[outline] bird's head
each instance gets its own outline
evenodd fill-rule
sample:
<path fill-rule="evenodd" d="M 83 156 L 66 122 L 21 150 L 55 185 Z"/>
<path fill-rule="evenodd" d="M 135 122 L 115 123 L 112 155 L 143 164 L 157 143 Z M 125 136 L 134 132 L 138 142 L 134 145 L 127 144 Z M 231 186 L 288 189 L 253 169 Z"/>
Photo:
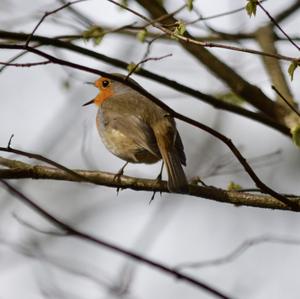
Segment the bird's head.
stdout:
<path fill-rule="evenodd" d="M 93 83 L 88 83 L 93 85 L 99 89 L 99 93 L 98 94 L 95 98 L 84 104 L 82 105 L 85 106 L 93 103 L 97 106 L 100 106 L 103 102 L 112 96 L 117 95 L 128 92 L 132 89 L 124 83 L 104 77 L 101 77 L 98 79 Z M 120 74 L 113 74 L 121 78 L 125 78 L 125 76 Z"/>

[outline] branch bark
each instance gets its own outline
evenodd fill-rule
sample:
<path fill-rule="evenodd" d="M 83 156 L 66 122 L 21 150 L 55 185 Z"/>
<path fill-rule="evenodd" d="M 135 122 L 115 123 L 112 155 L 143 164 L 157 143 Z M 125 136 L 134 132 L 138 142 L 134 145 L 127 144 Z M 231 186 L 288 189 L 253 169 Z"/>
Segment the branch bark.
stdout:
<path fill-rule="evenodd" d="M 200 122 L 196 121 L 177 112 L 161 101 L 143 88 L 128 80 L 125 80 L 116 75 L 108 73 L 58 58 L 32 47 L 27 46 L 26 50 L 37 55 L 45 58 L 51 61 L 55 64 L 65 66 L 86 72 L 103 76 L 124 83 L 140 93 L 169 113 L 173 117 L 183 121 L 208 133 L 218 139 L 228 147 L 259 189 L 277 199 L 294 210 L 299 210 L 299 205 L 266 185 L 258 176 L 234 144 L 229 138 L 206 125 Z M 13 49 L 17 49 L 24 50 L 24 45 L 6 45 L 0 44 L 0 48 Z"/>
<path fill-rule="evenodd" d="M 8 169 L 0 169 L 0 179 L 33 179 L 54 180 L 74 182 L 85 182 L 113 188 L 128 189 L 139 191 L 145 191 L 169 193 L 166 181 L 161 181 L 131 177 L 122 175 L 116 181 L 115 174 L 106 172 L 81 170 L 72 170 L 72 172 L 76 172 L 79 176 L 77 177 L 63 170 L 45 166 L 37 165 L 34 166 L 17 160 L 13 160 L 0 157 L 0 164 L 10 168 Z M 184 195 L 188 195 L 200 198 L 204 198 L 219 202 L 241 206 L 257 207 L 262 208 L 284 210 L 291 210 L 291 208 L 271 196 L 258 194 L 234 191 L 228 191 L 223 189 L 212 187 L 206 187 L 189 184 L 189 191 Z M 291 201 L 296 205 L 300 206 L 300 197 L 289 197 L 290 202 Z"/>
<path fill-rule="evenodd" d="M 261 113 L 254 112 L 222 101 L 210 95 L 203 93 L 198 90 L 189 87 L 172 80 L 141 68 L 136 74 L 152 80 L 170 87 L 180 92 L 190 95 L 207 103 L 216 108 L 232 112 L 262 123 L 290 137 L 290 134 L 288 128 L 269 117 Z M 49 38 L 44 36 L 34 35 L 31 40 L 39 43 L 43 45 L 51 45 L 55 47 L 65 49 L 88 56 L 123 69 L 127 70 L 128 63 L 125 62 L 118 59 L 112 58 L 102 54 L 73 44 L 69 42 L 65 42 L 54 38 Z M 28 34 L 3 31 L 0 30 L 0 39 L 7 39 L 19 41 L 26 41 L 28 37 Z"/>
<path fill-rule="evenodd" d="M 183 48 L 185 49 L 219 78 L 223 81 L 236 93 L 262 112 L 267 115 L 275 119 L 277 115 L 277 105 L 270 99 L 257 87 L 251 84 L 244 79 L 230 67 L 205 48 L 191 43 L 187 43 L 183 41 L 179 41 Z M 137 2 L 147 10 L 154 19 L 156 19 L 163 15 L 167 15 L 168 13 L 165 8 L 155 1 L 137 0 Z M 175 24 L 178 20 L 171 16 L 168 20 L 162 24 L 167 24 L 167 22 Z M 187 32 L 183 35 L 187 38 L 194 38 Z"/>

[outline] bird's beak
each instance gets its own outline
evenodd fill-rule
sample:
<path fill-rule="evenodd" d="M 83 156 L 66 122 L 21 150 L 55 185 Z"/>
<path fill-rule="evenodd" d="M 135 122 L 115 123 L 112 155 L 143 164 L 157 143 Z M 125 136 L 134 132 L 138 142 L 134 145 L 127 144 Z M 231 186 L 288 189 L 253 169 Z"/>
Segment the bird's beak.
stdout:
<path fill-rule="evenodd" d="M 82 105 L 82 106 L 86 106 L 91 104 L 94 103 L 95 99 L 93 99 L 89 101 Z"/>

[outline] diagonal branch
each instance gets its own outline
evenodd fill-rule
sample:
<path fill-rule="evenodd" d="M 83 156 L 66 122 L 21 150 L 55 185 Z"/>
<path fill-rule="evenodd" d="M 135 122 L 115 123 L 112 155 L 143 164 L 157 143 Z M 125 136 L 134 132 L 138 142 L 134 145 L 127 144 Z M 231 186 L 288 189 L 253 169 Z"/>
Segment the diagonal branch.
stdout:
<path fill-rule="evenodd" d="M 63 221 L 54 216 L 41 207 L 33 201 L 4 180 L 0 179 L 0 181 L 6 188 L 11 194 L 23 202 L 31 208 L 43 216 L 47 220 L 68 233 L 73 236 L 90 243 L 107 248 L 108 249 L 115 252 L 126 256 L 140 262 L 173 276 L 178 279 L 185 281 L 219 298 L 228 299 L 230 298 L 223 294 L 214 288 L 190 276 L 184 274 L 160 263 L 156 262 L 141 255 L 133 252 L 126 249 L 90 235 L 70 226 Z"/>
<path fill-rule="evenodd" d="M 257 5 L 261 8 L 271 21 L 281 32 L 290 42 L 294 47 L 300 51 L 300 48 L 290 37 L 282 28 L 277 22 L 271 15 L 264 7 L 260 2 L 261 1 L 256 1 Z"/>
<path fill-rule="evenodd" d="M 49 12 L 44 13 L 43 17 L 42 17 L 34 28 L 32 32 L 28 37 L 26 41 L 25 45 L 28 46 L 34 34 L 39 27 L 44 21 L 47 17 L 60 11 L 74 4 L 85 1 L 87 0 L 77 0 L 73 2 L 68 2 L 62 6 L 56 9 Z"/>
<path fill-rule="evenodd" d="M 283 93 L 290 103 L 294 102 L 293 101 L 293 97 L 290 89 L 281 67 L 280 61 L 267 57 L 261 56 L 264 63 L 265 68 L 269 75 L 271 80 L 272 84 L 278 87 Z M 273 27 L 268 24 L 268 25 L 262 27 L 257 30 L 255 34 L 257 41 L 264 52 L 265 51 L 270 53 L 279 54 L 275 45 L 275 37 Z M 282 105 L 283 103 L 280 98 L 276 100 Z M 285 103 L 282 109 L 286 111 L 285 107 Z"/>
<path fill-rule="evenodd" d="M 273 128 L 288 136 L 290 135 L 289 129 L 271 118 L 266 116 L 261 113 L 257 113 L 222 101 L 210 95 L 202 93 L 198 90 L 192 88 L 179 83 L 175 81 L 151 72 L 144 69 L 140 68 L 136 74 L 150 79 L 170 87 L 178 91 L 192 96 L 203 101 L 208 104 L 216 108 L 221 109 L 235 113 L 260 122 Z M 56 47 L 65 49 L 91 57 L 105 62 L 120 68 L 127 70 L 128 63 L 117 59 L 106 56 L 97 52 L 92 51 L 70 43 L 47 37 L 36 35 L 31 39 L 45 45 L 51 45 Z M 27 34 L 2 31 L 0 29 L 0 38 L 24 41 L 28 36 Z"/>
<path fill-rule="evenodd" d="M 202 46 L 187 42 L 184 40 L 179 40 L 179 42 L 182 46 L 186 50 L 199 61 L 205 65 L 214 74 L 223 81 L 237 94 L 253 105 L 255 107 L 265 114 L 275 119 L 277 114 L 277 105 L 273 102 L 257 87 L 248 82 L 238 74 L 229 66 L 219 59 L 209 51 Z M 156 18 L 167 13 L 164 7 L 163 7 L 155 1 L 137 0 L 137 2 L 147 10 L 151 14 L 153 18 Z M 193 37 L 186 31 L 182 37 L 187 40 L 193 39 Z M 179 21 L 174 18 L 171 18 L 171 22 L 175 23 Z M 116 4 L 116 2 L 112 0 L 107 0 L 109 1 Z"/>

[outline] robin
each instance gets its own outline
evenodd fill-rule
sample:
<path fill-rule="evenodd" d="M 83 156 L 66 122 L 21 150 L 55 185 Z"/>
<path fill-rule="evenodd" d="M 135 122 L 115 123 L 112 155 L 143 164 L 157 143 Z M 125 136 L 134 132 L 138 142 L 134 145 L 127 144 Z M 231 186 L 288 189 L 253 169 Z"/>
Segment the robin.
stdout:
<path fill-rule="evenodd" d="M 99 90 L 99 94 L 92 100 L 84 104 L 84 106 L 94 103 L 98 108 L 96 119 L 96 123 L 99 134 L 107 149 L 115 155 L 127 162 L 121 170 L 121 174 L 128 162 L 152 164 L 162 159 L 166 166 L 168 175 L 168 190 L 171 192 L 186 192 L 188 184 L 182 165 L 186 165 L 186 159 L 183 145 L 174 120 L 171 115 L 149 99 L 126 84 L 105 77 L 101 77 L 93 83 Z M 115 74 L 121 78 L 125 79 L 125 75 Z M 137 82 L 130 78 L 131 82 L 139 86 Z"/>

